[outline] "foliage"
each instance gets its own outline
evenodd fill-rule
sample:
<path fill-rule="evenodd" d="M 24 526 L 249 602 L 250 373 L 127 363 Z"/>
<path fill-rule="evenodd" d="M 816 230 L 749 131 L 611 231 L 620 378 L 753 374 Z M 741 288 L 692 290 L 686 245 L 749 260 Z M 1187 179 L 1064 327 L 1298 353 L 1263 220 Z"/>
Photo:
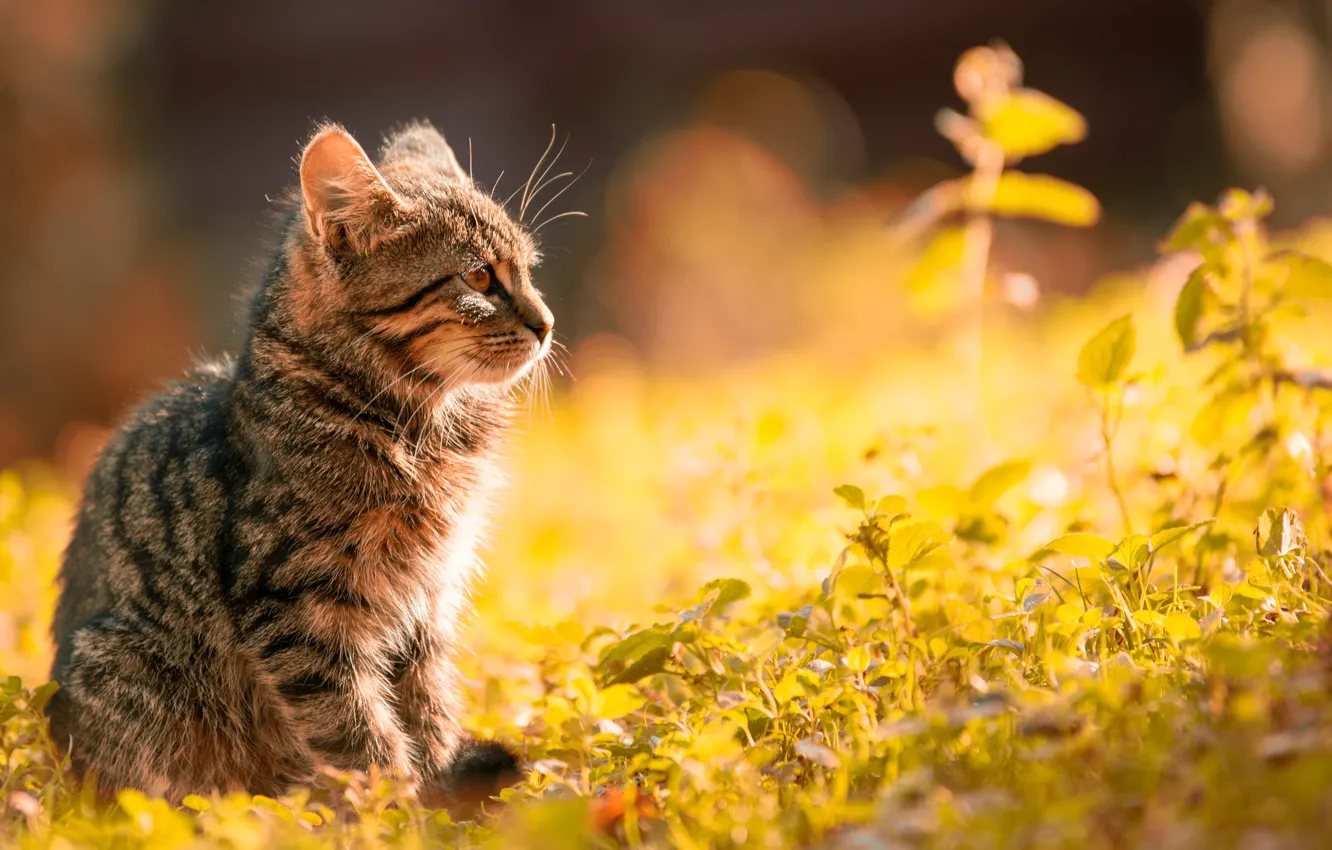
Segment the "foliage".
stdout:
<path fill-rule="evenodd" d="M 417 806 L 386 776 L 333 774 L 280 800 L 236 794 L 188 798 L 182 810 L 131 792 L 104 809 L 66 773 L 38 715 L 51 686 L 26 687 L 13 677 L 0 690 L 0 744 L 7 765 L 0 789 L 0 841 L 18 846 L 423 846 L 940 847 L 1313 846 L 1332 812 L 1332 643 L 1328 565 L 1332 383 L 1313 363 L 1332 354 L 1318 329 L 1332 277 L 1318 229 L 1274 237 L 1263 228 L 1271 199 L 1233 190 L 1215 207 L 1192 205 L 1160 247 L 1196 266 L 1167 306 L 1141 286 L 1112 289 L 987 329 L 1002 407 L 991 423 L 995 445 L 980 444 L 955 380 L 936 354 L 885 344 L 881 362 L 785 362 L 684 380 L 604 359 L 534 424 L 517 450 L 515 484 L 491 560 L 496 574 L 478 602 L 470 725 L 523 747 L 531 772 L 489 816 L 462 823 Z M 35 639 L 49 614 L 49 585 L 64 528 L 50 517 L 69 504 L 59 485 L 10 473 L 0 479 L 2 624 L 25 635 L 3 659 L 37 683 L 49 649 Z M 1004 95 L 967 117 L 1012 161 L 1082 137 L 1078 115 L 1010 78 Z M 1074 224 L 1077 189 L 1007 172 L 991 212 L 1045 210 L 1054 221 Z M 962 62 L 957 85 L 964 97 L 982 84 Z"/>

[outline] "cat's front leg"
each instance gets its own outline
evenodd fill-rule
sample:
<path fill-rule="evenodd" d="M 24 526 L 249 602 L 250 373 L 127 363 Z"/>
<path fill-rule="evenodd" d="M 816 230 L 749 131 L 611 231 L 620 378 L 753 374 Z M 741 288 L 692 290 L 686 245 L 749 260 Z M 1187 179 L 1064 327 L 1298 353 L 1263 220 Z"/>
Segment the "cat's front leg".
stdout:
<path fill-rule="evenodd" d="M 442 783 L 462 736 L 462 731 L 457 719 L 460 711 L 456 679 L 456 667 L 439 642 L 422 629 L 414 637 L 394 666 L 391 678 L 400 724 L 412 742 L 415 768 L 425 787 Z"/>
<path fill-rule="evenodd" d="M 404 779 L 415 775 L 411 739 L 401 725 L 393 706 L 394 697 L 389 683 L 375 671 L 373 663 L 348 650 L 311 652 L 312 641 L 307 639 L 274 642 L 284 648 L 273 653 L 274 643 L 269 644 L 266 665 L 278 692 L 305 733 L 309 747 L 320 762 L 339 769 L 365 770 L 375 764 L 388 774 Z"/>

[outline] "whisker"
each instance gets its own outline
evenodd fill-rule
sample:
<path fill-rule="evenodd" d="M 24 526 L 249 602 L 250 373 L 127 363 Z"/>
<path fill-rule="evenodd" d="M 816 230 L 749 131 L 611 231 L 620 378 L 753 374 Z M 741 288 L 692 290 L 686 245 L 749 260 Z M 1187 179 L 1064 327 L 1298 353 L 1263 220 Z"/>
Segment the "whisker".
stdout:
<path fill-rule="evenodd" d="M 576 176 L 557 192 L 537 210 L 533 217 L 534 224 L 539 220 L 542 213 L 563 194 L 570 188 L 576 184 L 581 177 L 587 173 L 591 166 L 590 160 L 588 165 Z"/>
<path fill-rule="evenodd" d="M 416 372 L 424 368 L 425 364 L 420 364 L 402 375 L 400 375 L 380 390 L 358 410 L 356 414 L 353 418 L 354 423 L 373 403 L 387 392 L 400 381 L 409 377 Z"/>
<path fill-rule="evenodd" d="M 543 222 L 531 231 L 535 234 L 548 225 L 563 218 L 574 216 L 587 217 L 587 213 L 575 210 L 571 210 L 555 215 Z"/>
<path fill-rule="evenodd" d="M 521 221 L 525 215 L 525 212 L 528 206 L 535 197 L 541 186 L 545 181 L 547 176 L 554 167 L 567 146 L 570 136 L 566 133 L 566 138 L 558 150 L 537 179 L 538 189 L 524 195 L 524 200 L 519 212 L 519 220 Z"/>
<path fill-rule="evenodd" d="M 526 181 L 505 200 L 505 207 L 520 191 L 524 193 L 524 200 L 526 197 L 526 191 L 537 172 L 542 166 L 547 156 L 553 147 L 556 137 L 556 126 L 552 124 L 552 133 L 548 144 L 529 175 Z"/>

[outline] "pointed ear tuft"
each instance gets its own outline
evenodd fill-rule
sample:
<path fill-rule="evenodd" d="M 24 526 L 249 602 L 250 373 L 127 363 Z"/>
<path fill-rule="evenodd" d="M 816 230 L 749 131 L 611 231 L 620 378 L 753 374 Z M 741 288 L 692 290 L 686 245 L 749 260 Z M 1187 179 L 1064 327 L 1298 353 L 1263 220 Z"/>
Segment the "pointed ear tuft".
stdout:
<path fill-rule="evenodd" d="M 434 168 L 450 179 L 467 184 L 472 180 L 460 164 L 454 152 L 441 133 L 427 121 L 416 121 L 388 135 L 382 148 L 380 158 L 385 167 L 406 164 Z"/>
<path fill-rule="evenodd" d="M 392 229 L 402 204 L 353 137 L 337 126 L 325 126 L 316 133 L 303 152 L 300 167 L 300 182 L 305 215 L 310 234 L 335 251 L 347 247 L 364 254 Z"/>

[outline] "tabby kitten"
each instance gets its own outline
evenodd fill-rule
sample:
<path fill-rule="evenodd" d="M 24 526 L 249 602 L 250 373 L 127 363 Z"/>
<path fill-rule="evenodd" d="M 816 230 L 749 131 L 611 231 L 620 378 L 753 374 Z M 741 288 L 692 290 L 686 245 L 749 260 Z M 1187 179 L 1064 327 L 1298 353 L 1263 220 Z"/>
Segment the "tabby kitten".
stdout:
<path fill-rule="evenodd" d="M 324 126 L 303 150 L 298 195 L 267 277 L 252 299 L 247 345 L 236 362 L 204 366 L 140 408 L 106 446 L 88 479 L 76 529 L 61 571 L 53 677 L 62 686 L 48 708 L 55 740 L 69 743 L 77 770 L 96 769 L 103 790 L 130 787 L 178 800 L 187 794 L 239 788 L 267 795 L 310 780 L 319 765 L 362 770 L 373 764 L 417 783 L 422 793 L 447 794 L 470 773 L 491 780 L 517 767 L 501 747 L 464 741 L 459 724 L 458 673 L 452 658 L 489 495 L 496 482 L 495 450 L 505 429 L 511 385 L 546 356 L 554 319 L 531 283 L 537 252 L 531 235 L 472 182 L 439 132 L 419 123 L 390 136 L 375 163 L 341 128 Z"/>

